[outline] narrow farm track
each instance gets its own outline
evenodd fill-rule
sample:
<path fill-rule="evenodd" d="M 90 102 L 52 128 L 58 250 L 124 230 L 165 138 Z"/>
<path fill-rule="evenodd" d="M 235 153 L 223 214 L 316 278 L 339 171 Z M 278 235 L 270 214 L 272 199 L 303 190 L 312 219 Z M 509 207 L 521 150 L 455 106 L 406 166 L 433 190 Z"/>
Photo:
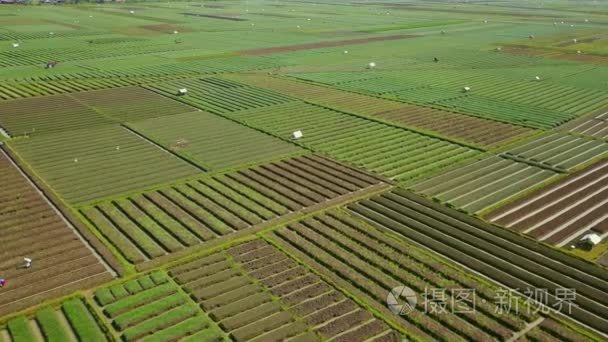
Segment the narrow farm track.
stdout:
<path fill-rule="evenodd" d="M 45 300 L 67 294 L 75 290 L 94 286 L 112 279 L 114 273 L 97 254 L 80 236 L 52 205 L 16 167 L 5 153 L 0 150 L 0 170 L 3 176 L 0 191 L 0 214 L 2 218 L 0 225 L 2 247 L 0 266 L 0 274 L 10 283 L 0 291 L 0 314 L 14 312 Z M 30 269 L 23 268 L 23 257 L 28 257 L 35 261 Z"/>
<path fill-rule="evenodd" d="M 399 190 L 349 206 L 350 209 L 374 224 L 393 230 L 498 282 L 523 293 L 529 289 L 540 288 L 549 290 L 547 305 L 586 325 L 604 333 L 608 332 L 608 295 L 608 276 L 601 269 L 553 250 L 470 217 L 403 190 Z M 560 300 L 555 291 L 559 288 L 570 288 L 576 290 L 576 296 L 571 307 L 560 306 Z"/>

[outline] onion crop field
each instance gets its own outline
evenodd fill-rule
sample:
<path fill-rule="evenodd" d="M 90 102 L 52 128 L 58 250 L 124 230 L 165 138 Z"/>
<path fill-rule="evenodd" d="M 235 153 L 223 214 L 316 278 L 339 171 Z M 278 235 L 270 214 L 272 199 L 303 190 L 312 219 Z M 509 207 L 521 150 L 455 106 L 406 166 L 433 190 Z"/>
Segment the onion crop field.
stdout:
<path fill-rule="evenodd" d="M 80 298 L 73 298 L 62 302 L 58 308 L 47 306 L 35 312 L 33 317 L 21 316 L 12 319 L 8 321 L 5 329 L 0 330 L 0 336 L 2 340 L 8 342 L 31 341 L 93 341 L 98 342 L 111 341 L 104 329 L 100 325 L 96 316 Z"/>
<path fill-rule="evenodd" d="M 168 82 L 151 85 L 151 88 L 164 94 L 171 95 L 175 95 L 179 89 L 185 88 L 189 91 L 186 101 L 205 110 L 215 113 L 228 113 L 264 107 L 288 102 L 295 101 L 292 98 L 275 92 L 259 88 L 249 86 L 225 79 L 221 79 L 214 77 L 209 78 L 191 79 Z"/>
<path fill-rule="evenodd" d="M 398 190 L 348 206 L 351 210 L 375 225 L 395 231 L 414 241 L 442 254 L 482 274 L 522 293 L 528 293 L 535 288 L 548 289 L 547 297 L 544 303 L 600 331 L 604 332 L 608 331 L 608 317 L 605 308 L 608 303 L 608 298 L 604 295 L 608 287 L 608 275 L 602 270 L 584 262 L 553 251 L 549 248 L 476 219 L 403 190 Z M 577 294 L 572 307 L 557 306 L 561 299 L 555 295 L 555 288 L 574 288 Z"/>
<path fill-rule="evenodd" d="M 524 198 L 487 215 L 489 221 L 523 233 L 542 241 L 560 246 L 564 246 L 591 229 L 602 237 L 608 236 L 608 162 L 604 161 L 590 166 Z"/>
<path fill-rule="evenodd" d="M 115 125 L 107 125 L 96 128 L 91 128 L 29 138 L 16 141 L 10 145 L 25 162 L 35 169 L 38 175 L 70 203 L 78 203 L 152 186 L 179 178 L 194 175 L 203 171 L 189 164 L 125 128 Z"/>
<path fill-rule="evenodd" d="M 600 141 L 556 133 L 542 137 L 508 150 L 502 156 L 541 167 L 547 167 L 561 171 L 571 170 L 577 166 L 606 155 L 608 154 L 608 143 Z"/>
<path fill-rule="evenodd" d="M 148 275 L 119 284 L 97 290 L 94 295 L 96 303 L 100 306 L 107 320 L 124 341 L 169 341 L 174 340 L 199 341 L 227 341 L 226 336 L 208 316 L 164 273 L 158 271 Z"/>
<path fill-rule="evenodd" d="M 378 119 L 396 125 L 412 128 L 480 146 L 491 146 L 505 143 L 529 134 L 534 130 L 519 126 L 463 115 L 433 108 L 417 106 L 335 89 L 324 86 L 273 77 L 254 75 L 247 75 L 242 78 L 244 82 L 283 93 L 307 102 L 342 111 Z"/>
<path fill-rule="evenodd" d="M 224 236 L 256 227 L 268 226 L 278 218 L 321 204 L 329 200 L 335 200 L 382 186 L 381 180 L 325 158 L 313 155 L 289 159 L 169 186 L 153 191 L 94 204 L 80 208 L 82 215 L 123 254 L 128 261 L 137 264 Z"/>
<path fill-rule="evenodd" d="M 608 341 L 608 23 L 608 1 L 519 1 L 387 0 L 380 1 L 216 0 L 212 1 L 92 0 L 0 0 L 0 342 L 211 341 L 297 342 L 556 341 Z"/>
<path fill-rule="evenodd" d="M 290 155 L 306 153 L 306 151 L 292 144 L 263 133 L 253 130 L 228 120 L 206 112 L 195 112 L 168 116 L 136 122 L 129 125 L 133 129 L 161 144 L 166 148 L 192 161 L 206 170 L 219 170 L 234 167 L 245 164 L 265 161 Z M 188 122 L 187 128 L 182 124 Z"/>
<path fill-rule="evenodd" d="M 265 131 L 278 137 L 289 138 L 292 131 L 299 130 L 303 131 L 303 138 L 297 140 L 298 144 L 329 155 L 340 160 L 345 160 L 389 178 L 405 182 L 461 161 L 481 155 L 480 151 L 467 147 L 413 132 L 409 130 L 388 125 L 360 117 L 301 102 L 292 102 L 279 105 L 232 113 L 228 116 L 245 124 Z"/>
<path fill-rule="evenodd" d="M 0 209 L 1 252 L 0 272 L 2 279 L 10 279 L 8 285 L 2 287 L 0 293 L 0 314 L 6 314 L 23 309 L 47 299 L 71 293 L 75 290 L 97 285 L 112 279 L 113 275 L 86 243 L 80 237 L 73 227 L 58 213 L 54 207 L 15 166 L 3 150 L 0 150 Z M 40 261 L 32 265 L 33 272 L 24 268 L 24 256 Z"/>
<path fill-rule="evenodd" d="M 173 268 L 169 273 L 230 336 L 235 341 L 273 341 L 291 338 L 304 341 L 320 341 L 328 339 L 339 341 L 365 340 L 372 341 L 399 341 L 399 335 L 384 322 L 376 318 L 372 314 L 361 307 L 276 248 L 262 240 L 254 240 Z"/>
<path fill-rule="evenodd" d="M 280 245 L 294 252 L 299 257 L 314 260 L 314 265 L 326 274 L 331 274 L 357 288 L 356 292 L 370 304 L 381 310 L 386 310 L 384 304 L 387 291 L 401 284 L 408 286 L 419 294 L 418 301 L 426 307 L 433 299 L 424 297 L 426 290 L 433 288 L 475 288 L 478 302 L 474 303 L 472 299 L 459 301 L 448 300 L 449 305 L 459 305 L 463 314 L 453 314 L 450 309 L 444 312 L 416 311 L 400 318 L 398 323 L 412 333 L 415 337 L 427 340 L 432 339 L 464 340 L 469 339 L 479 340 L 506 339 L 536 317 L 532 316 L 504 315 L 496 314 L 492 305 L 480 302 L 483 297 L 490 303 L 495 296 L 497 289 L 484 287 L 481 282 L 458 268 L 448 265 L 419 248 L 405 247 L 373 227 L 365 224 L 350 215 L 339 212 L 332 212 L 292 224 L 276 232 L 273 238 L 278 240 Z M 477 305 L 476 315 L 468 315 L 465 310 Z"/>
<path fill-rule="evenodd" d="M 599 139 L 608 140 L 608 112 L 607 112 L 594 116 L 591 118 L 585 118 L 568 125 L 569 127 L 569 131 Z"/>
<path fill-rule="evenodd" d="M 490 157 L 485 159 L 415 184 L 410 187 L 412 190 L 434 198 L 449 205 L 463 210 L 470 213 L 479 213 L 528 190 L 544 182 L 557 176 L 557 172 L 528 164 L 498 157 Z"/>
<path fill-rule="evenodd" d="M 127 87 L 117 89 L 82 92 L 71 95 L 60 95 L 0 102 L 0 126 L 11 136 L 29 136 L 88 128 L 115 122 L 122 122 L 139 120 L 161 116 L 188 112 L 194 110 L 190 107 L 139 87 Z"/>

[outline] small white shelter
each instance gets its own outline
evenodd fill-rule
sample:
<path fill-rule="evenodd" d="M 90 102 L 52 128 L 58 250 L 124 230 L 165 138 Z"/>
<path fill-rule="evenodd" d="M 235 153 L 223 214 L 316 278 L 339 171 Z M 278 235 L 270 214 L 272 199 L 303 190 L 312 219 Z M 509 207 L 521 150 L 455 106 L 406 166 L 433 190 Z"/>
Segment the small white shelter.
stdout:
<path fill-rule="evenodd" d="M 376 63 L 374 62 L 370 62 L 367 67 L 369 69 L 375 68 L 376 67 Z"/>
<path fill-rule="evenodd" d="M 182 96 L 186 95 L 188 91 L 186 88 L 181 88 L 177 90 L 179 91 L 178 92 L 177 95 Z"/>
<path fill-rule="evenodd" d="M 292 133 L 292 139 L 296 140 L 302 138 L 303 136 L 303 134 L 301 130 L 297 130 Z"/>
<path fill-rule="evenodd" d="M 598 234 L 594 233 L 590 233 L 585 235 L 580 239 L 580 243 L 584 244 L 590 247 L 592 247 L 600 243 L 602 239 L 601 238 Z"/>
<path fill-rule="evenodd" d="M 538 81 L 542 80 L 541 79 L 540 76 L 535 76 L 535 80 Z"/>
<path fill-rule="evenodd" d="M 19 47 L 21 45 L 18 43 L 12 43 L 12 47 L 15 48 Z"/>
<path fill-rule="evenodd" d="M 464 86 L 466 87 L 463 87 L 463 92 L 468 92 L 472 89 L 468 86 Z"/>

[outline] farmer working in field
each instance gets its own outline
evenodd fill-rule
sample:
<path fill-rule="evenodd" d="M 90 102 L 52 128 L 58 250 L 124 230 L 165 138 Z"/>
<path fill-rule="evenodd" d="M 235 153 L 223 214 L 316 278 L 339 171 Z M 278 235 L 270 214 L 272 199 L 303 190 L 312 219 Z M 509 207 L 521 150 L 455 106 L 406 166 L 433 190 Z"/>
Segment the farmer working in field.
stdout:
<path fill-rule="evenodd" d="M 0 288 L 3 288 L 6 284 L 6 280 L 4 278 L 0 278 Z"/>

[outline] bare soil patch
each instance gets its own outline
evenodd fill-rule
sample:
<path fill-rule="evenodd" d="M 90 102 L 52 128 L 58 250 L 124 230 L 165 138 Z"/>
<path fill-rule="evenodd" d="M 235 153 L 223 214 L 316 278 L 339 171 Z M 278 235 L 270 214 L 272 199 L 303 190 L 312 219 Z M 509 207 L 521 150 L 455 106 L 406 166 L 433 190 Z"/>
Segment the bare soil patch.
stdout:
<path fill-rule="evenodd" d="M 241 51 L 240 54 L 249 56 L 270 54 L 303 50 L 315 49 L 348 45 L 364 44 L 372 42 L 406 39 L 418 37 L 415 35 L 400 34 L 398 35 L 380 36 L 374 37 L 360 38 L 344 40 L 331 41 L 284 46 L 280 46 L 268 48 L 264 48 Z"/>

